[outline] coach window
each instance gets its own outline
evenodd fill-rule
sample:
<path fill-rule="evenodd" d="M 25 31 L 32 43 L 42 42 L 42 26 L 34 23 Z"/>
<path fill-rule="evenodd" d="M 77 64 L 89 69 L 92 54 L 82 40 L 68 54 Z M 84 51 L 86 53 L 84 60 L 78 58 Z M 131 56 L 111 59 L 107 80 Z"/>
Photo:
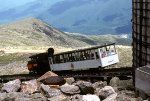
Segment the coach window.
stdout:
<path fill-rule="evenodd" d="M 54 63 L 58 63 L 59 62 L 59 58 L 56 54 L 56 56 L 54 56 L 54 61 L 55 59 Z"/>
<path fill-rule="evenodd" d="M 70 54 L 68 52 L 67 57 L 68 61 L 67 62 L 71 61 L 70 60 Z"/>
<path fill-rule="evenodd" d="M 69 54 L 66 54 L 66 62 L 69 62 Z"/>
<path fill-rule="evenodd" d="M 82 60 L 80 58 L 80 52 L 78 52 L 78 61 Z"/>
<path fill-rule="evenodd" d="M 88 50 L 87 53 L 87 58 L 90 59 L 90 50 Z"/>
<path fill-rule="evenodd" d="M 82 60 L 82 52 L 80 50 L 79 55 L 79 61 Z"/>
<path fill-rule="evenodd" d="M 80 53 L 80 58 L 78 59 L 83 60 L 83 55 L 81 50 Z"/>
<path fill-rule="evenodd" d="M 60 63 L 60 56 L 58 54 L 56 57 L 56 62 L 59 63 Z"/>
<path fill-rule="evenodd" d="M 69 53 L 68 56 L 69 62 L 73 61 L 72 60 L 72 54 Z"/>
<path fill-rule="evenodd" d="M 71 60 L 73 63 L 74 59 L 74 53 L 71 53 Z"/>
<path fill-rule="evenodd" d="M 73 61 L 72 57 L 72 53 L 70 53 L 69 58 L 71 62 Z"/>
<path fill-rule="evenodd" d="M 63 54 L 64 58 L 64 62 L 66 62 L 66 54 Z"/>
<path fill-rule="evenodd" d="M 86 54 L 85 51 L 82 52 L 83 56 L 83 60 L 84 60 L 88 59 L 86 58 Z"/>
<path fill-rule="evenodd" d="M 98 49 L 95 49 L 95 53 L 96 59 L 99 59 Z"/>
<path fill-rule="evenodd" d="M 79 61 L 79 52 L 76 52 L 76 61 Z"/>
<path fill-rule="evenodd" d="M 61 55 L 58 55 L 58 63 L 61 63 Z"/>
<path fill-rule="evenodd" d="M 96 59 L 95 50 L 91 50 L 91 59 Z"/>
<path fill-rule="evenodd" d="M 60 59 L 60 63 L 63 63 L 64 61 L 63 55 L 59 55 Z"/>
<path fill-rule="evenodd" d="M 88 51 L 84 51 L 86 52 L 84 53 L 87 61 L 89 59 L 88 56 Z"/>
<path fill-rule="evenodd" d="M 86 58 L 86 54 L 85 51 L 82 52 L 83 56 L 83 60 L 84 60 L 88 59 Z"/>
<path fill-rule="evenodd" d="M 116 53 L 116 51 L 115 46 L 111 46 L 110 49 L 111 55 L 117 54 Z"/>
<path fill-rule="evenodd" d="M 66 62 L 68 62 L 69 58 L 68 60 L 68 54 L 66 54 L 64 55 L 65 61 Z"/>
<path fill-rule="evenodd" d="M 78 53 L 77 52 L 73 53 L 75 54 L 75 61 L 78 61 Z"/>
<path fill-rule="evenodd" d="M 72 53 L 72 60 L 75 61 L 76 61 L 76 53 Z"/>
<path fill-rule="evenodd" d="M 100 49 L 101 57 L 102 58 L 106 57 L 106 48 L 104 47 Z"/>
<path fill-rule="evenodd" d="M 71 61 L 69 59 L 69 54 L 67 54 L 67 62 Z"/>
<path fill-rule="evenodd" d="M 77 61 L 77 51 L 76 53 L 75 51 L 74 56 L 75 61 Z"/>
<path fill-rule="evenodd" d="M 87 55 L 89 55 L 89 59 L 92 59 L 92 54 L 91 50 L 89 50 L 89 54 Z"/>

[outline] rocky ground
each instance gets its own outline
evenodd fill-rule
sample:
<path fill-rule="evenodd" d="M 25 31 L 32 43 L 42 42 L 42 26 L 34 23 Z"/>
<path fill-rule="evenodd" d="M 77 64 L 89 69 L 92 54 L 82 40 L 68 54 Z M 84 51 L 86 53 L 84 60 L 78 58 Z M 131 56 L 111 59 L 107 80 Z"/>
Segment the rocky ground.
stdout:
<path fill-rule="evenodd" d="M 18 79 L 12 81 L 6 82 L 8 83 L 1 84 L 0 101 L 143 101 L 142 98 L 138 97 L 139 98 L 135 98 L 135 94 L 133 89 L 132 80 L 122 80 L 124 81 L 118 80 L 120 79 L 116 77 L 112 78 L 109 84 L 109 86 L 106 81 L 97 81 L 92 83 L 88 81 L 79 80 L 75 80 L 75 79 L 71 77 L 69 78 L 63 78 L 54 73 L 50 72 L 47 72 L 47 73 L 40 77 L 40 78 L 28 81 L 24 81 L 22 82 Z"/>
<path fill-rule="evenodd" d="M 11 81 L 9 83 L 1 84 L 0 97 L 0 101 L 142 101 L 141 97 L 135 98 L 135 94 L 133 90 L 132 81 L 133 80 L 130 80 L 122 81 L 117 78 L 114 78 L 111 80 L 109 85 L 104 81 L 91 82 L 87 81 L 79 80 L 74 80 L 74 78 L 67 78 L 65 84 L 55 84 L 59 80 L 57 77 L 51 78 L 47 80 L 34 80 L 23 82 L 19 80 Z M 29 59 L 28 57 L 34 53 L 29 53 L 21 54 L 23 53 L 18 53 L 17 49 L 17 53 L 13 53 L 3 54 L 5 53 L 0 54 L 0 75 L 4 75 L 23 74 L 28 74 L 29 72 L 27 68 L 27 62 Z M 130 47 L 118 47 L 119 58 L 120 62 L 117 67 L 126 67 L 131 66 L 131 62 L 132 58 L 131 59 L 132 54 L 131 49 Z M 64 52 L 64 49 L 60 50 L 62 51 L 63 50 Z M 63 80 L 63 78 L 60 79 Z M 53 82 L 50 81 L 52 80 Z"/>
<path fill-rule="evenodd" d="M 26 65 L 27 65 L 27 62 L 19 62 L 21 63 L 16 62 L 18 63 L 14 62 L 6 65 L 1 65 L 0 68 L 0 75 L 8 75 L 21 74 L 28 74 L 29 72 Z"/>

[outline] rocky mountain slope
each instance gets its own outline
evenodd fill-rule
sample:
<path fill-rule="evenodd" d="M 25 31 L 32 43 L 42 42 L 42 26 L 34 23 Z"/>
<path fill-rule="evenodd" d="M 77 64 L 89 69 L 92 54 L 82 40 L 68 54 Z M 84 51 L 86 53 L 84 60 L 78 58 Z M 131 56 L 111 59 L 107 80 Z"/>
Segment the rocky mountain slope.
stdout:
<path fill-rule="evenodd" d="M 98 44 L 102 45 L 100 44 L 111 43 L 116 43 L 118 45 L 124 45 L 127 46 L 125 45 L 130 46 L 131 45 L 132 39 L 127 34 L 123 35 L 125 34 L 119 35 L 110 35 L 112 34 L 104 35 L 86 35 L 78 33 L 69 33 L 67 32 L 68 35 L 74 37 L 75 39 L 83 41 L 91 45 L 100 45 Z"/>
<path fill-rule="evenodd" d="M 54 46 L 71 47 L 76 47 L 88 45 L 88 44 L 80 40 L 75 39 L 72 37 L 64 33 L 49 25 L 37 19 L 31 18 L 27 19 L 14 22 L 10 24 L 5 25 L 0 27 L 0 46 L 2 47 L 6 47 L 11 46 L 9 47 L 22 46 L 35 46 L 39 47 L 46 46 Z"/>

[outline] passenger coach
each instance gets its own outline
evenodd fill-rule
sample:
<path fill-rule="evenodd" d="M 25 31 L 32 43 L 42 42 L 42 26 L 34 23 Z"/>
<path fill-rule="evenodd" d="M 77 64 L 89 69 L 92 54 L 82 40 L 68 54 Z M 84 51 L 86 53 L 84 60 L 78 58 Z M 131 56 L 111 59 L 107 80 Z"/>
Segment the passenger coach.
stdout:
<path fill-rule="evenodd" d="M 47 54 L 50 54 L 48 58 L 49 63 L 51 71 L 60 71 L 71 70 L 75 71 L 80 70 L 84 70 L 100 68 L 100 69 L 110 65 L 115 64 L 119 62 L 117 51 L 115 47 L 115 43 L 111 43 L 113 44 L 101 45 L 103 46 L 98 46 L 82 49 L 70 51 L 57 54 L 52 55 L 50 52 Z"/>

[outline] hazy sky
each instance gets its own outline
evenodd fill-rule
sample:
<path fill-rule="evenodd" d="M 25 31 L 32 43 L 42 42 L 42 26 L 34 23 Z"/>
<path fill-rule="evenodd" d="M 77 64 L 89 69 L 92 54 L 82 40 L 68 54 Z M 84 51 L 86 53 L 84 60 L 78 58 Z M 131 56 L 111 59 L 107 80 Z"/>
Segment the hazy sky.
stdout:
<path fill-rule="evenodd" d="M 12 8 L 16 6 L 19 6 L 29 2 L 36 1 L 34 0 L 0 0 L 0 10 L 2 10 Z"/>

